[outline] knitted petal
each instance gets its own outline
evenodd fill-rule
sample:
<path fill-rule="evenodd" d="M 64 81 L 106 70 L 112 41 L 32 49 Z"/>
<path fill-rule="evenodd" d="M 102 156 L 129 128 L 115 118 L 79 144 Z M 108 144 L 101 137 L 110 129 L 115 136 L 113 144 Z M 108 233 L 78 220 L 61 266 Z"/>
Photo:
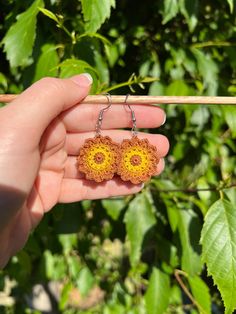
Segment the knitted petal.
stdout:
<path fill-rule="evenodd" d="M 119 155 L 118 153 L 119 149 L 119 145 L 113 142 L 110 137 L 106 136 L 104 137 L 99 135 L 92 139 L 87 139 L 84 144 L 80 150 L 78 158 L 78 170 L 85 174 L 86 179 L 93 180 L 97 182 L 103 182 L 101 181 L 112 179 L 117 170 L 118 163 L 119 159 Z"/>
<path fill-rule="evenodd" d="M 156 147 L 150 144 L 147 139 L 139 139 L 136 135 L 130 140 L 124 139 L 120 147 L 120 160 L 117 172 L 120 176 L 123 181 L 130 181 L 134 184 L 139 184 L 139 183 L 148 181 L 152 175 L 156 174 L 157 166 L 159 159 Z"/>

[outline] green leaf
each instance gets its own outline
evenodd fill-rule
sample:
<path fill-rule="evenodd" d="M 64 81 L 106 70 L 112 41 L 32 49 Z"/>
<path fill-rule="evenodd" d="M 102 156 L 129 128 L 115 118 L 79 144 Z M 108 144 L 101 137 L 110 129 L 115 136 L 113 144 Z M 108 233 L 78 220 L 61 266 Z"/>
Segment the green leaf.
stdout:
<path fill-rule="evenodd" d="M 84 34 L 77 36 L 77 40 L 80 40 L 87 37 L 99 39 L 104 45 L 108 46 L 108 47 L 112 45 L 110 41 L 104 36 L 98 33 L 84 33 Z"/>
<path fill-rule="evenodd" d="M 6 76 L 2 73 L 0 71 L 0 93 L 4 93 L 7 89 L 8 88 L 8 84 Z"/>
<path fill-rule="evenodd" d="M 107 65 L 104 58 L 103 57 L 98 51 L 94 51 L 94 66 L 99 74 L 99 76 L 100 80 L 104 83 L 108 83 L 109 81 L 109 72 L 107 66 Z"/>
<path fill-rule="evenodd" d="M 65 78 L 73 76 L 79 74 L 87 72 L 88 73 L 92 76 L 93 80 L 93 84 L 91 90 L 90 89 L 91 94 L 97 93 L 96 92 L 98 78 L 98 74 L 96 70 L 86 62 L 82 60 L 75 59 L 71 58 L 73 59 L 67 59 L 58 65 L 58 67 L 60 70 L 60 78 Z"/>
<path fill-rule="evenodd" d="M 41 50 L 42 52 L 40 56 L 36 65 L 35 74 L 33 81 L 36 81 L 46 76 L 55 77 L 57 76 L 57 66 L 59 62 L 59 58 L 56 50 L 57 50 L 58 47 L 51 44 L 46 44 L 42 46 Z"/>
<path fill-rule="evenodd" d="M 4 44 L 4 50 L 10 63 L 11 67 L 24 66 L 27 64 L 29 58 L 32 54 L 33 47 L 36 34 L 36 18 L 39 11 L 39 6 L 43 6 L 43 0 L 35 0 L 33 4 L 24 12 L 17 16 L 17 20 L 10 28 L 1 42 Z"/>
<path fill-rule="evenodd" d="M 170 276 L 164 273 L 160 270 L 155 267 L 154 267 L 150 278 L 149 285 L 147 291 L 145 295 L 145 301 L 147 314 L 160 314 L 165 313 L 169 303 L 170 293 L 171 293 L 170 282 Z"/>
<path fill-rule="evenodd" d="M 178 96 L 185 96 L 189 95 L 189 88 L 187 84 L 184 81 L 180 80 L 176 80 L 170 84 L 166 89 L 166 95 L 171 96 L 173 95 Z"/>
<path fill-rule="evenodd" d="M 92 273 L 91 272 L 88 267 L 84 267 L 80 272 L 78 278 L 76 282 L 77 284 L 77 286 L 82 296 L 86 296 L 92 287 L 93 287 L 95 280 Z"/>
<path fill-rule="evenodd" d="M 151 228 L 156 222 L 156 220 L 152 210 L 152 205 L 147 195 L 143 191 L 143 193 L 137 195 L 132 201 L 129 205 L 125 215 L 124 219 L 126 226 L 127 233 L 127 237 L 130 243 L 130 259 L 132 266 L 135 266 L 139 261 L 141 253 L 141 249 L 144 237 Z"/>
<path fill-rule="evenodd" d="M 102 199 L 102 204 L 104 208 L 105 208 L 107 213 L 113 220 L 117 220 L 119 217 L 121 212 L 124 208 L 126 204 L 125 203 L 124 199 L 104 199 L 103 201 Z"/>
<path fill-rule="evenodd" d="M 179 8 L 178 1 L 176 0 L 165 0 L 164 3 L 164 7 L 163 18 L 162 23 L 165 24 L 175 17 L 178 13 L 179 12 Z"/>
<path fill-rule="evenodd" d="M 82 267 L 80 260 L 78 256 L 68 255 L 66 258 L 67 261 L 68 271 L 70 275 L 71 279 L 76 280 L 78 277 L 80 271 Z"/>
<path fill-rule="evenodd" d="M 73 288 L 73 286 L 71 282 L 70 281 L 68 282 L 64 285 L 60 295 L 59 308 L 60 310 L 64 310 L 66 307 L 69 299 L 70 293 Z"/>
<path fill-rule="evenodd" d="M 53 255 L 50 250 L 45 250 L 44 253 L 44 262 L 45 272 L 48 279 L 54 280 L 58 280 L 64 278 L 66 271 L 66 266 L 64 257 L 61 255 Z"/>
<path fill-rule="evenodd" d="M 59 23 L 59 21 L 57 17 L 54 13 L 49 10 L 43 8 L 39 8 L 40 11 L 46 16 L 58 23 Z"/>
<path fill-rule="evenodd" d="M 59 64 L 60 72 L 60 77 L 63 78 L 71 77 L 71 76 L 79 74 L 86 72 L 89 72 L 93 77 L 98 73 L 96 73 L 94 68 L 90 66 L 87 62 L 81 60 L 75 59 L 66 59 L 66 60 Z"/>
<path fill-rule="evenodd" d="M 208 274 L 212 276 L 216 285 L 217 285 L 223 299 L 227 314 L 232 313 L 236 308 L 236 213 L 235 206 L 227 200 L 220 199 L 211 206 L 206 216 L 202 231 L 201 240 L 203 251 L 202 259 L 207 264 Z"/>
<path fill-rule="evenodd" d="M 233 13 L 234 5 L 234 0 L 227 0 L 228 3 L 230 8 L 230 12 Z"/>
<path fill-rule="evenodd" d="M 223 105 L 221 106 L 226 122 L 228 125 L 232 133 L 233 137 L 236 137 L 236 107 L 234 106 L 227 105 Z"/>
<path fill-rule="evenodd" d="M 31 273 L 32 269 L 32 261 L 29 254 L 26 251 L 22 250 L 17 254 L 17 256 L 19 265 L 21 269 L 21 273 L 22 272 L 28 275 Z"/>
<path fill-rule="evenodd" d="M 215 95 L 217 91 L 218 83 L 218 71 L 219 71 L 216 63 L 215 63 L 210 55 L 204 53 L 198 49 L 192 47 L 192 51 L 197 61 L 198 69 L 203 79 L 204 84 L 204 88 L 206 88 L 207 94 L 210 95 Z"/>
<path fill-rule="evenodd" d="M 112 7 L 115 8 L 115 0 L 81 0 L 83 16 L 86 23 L 86 31 L 88 32 L 92 32 L 92 33 L 97 31 L 105 21 L 106 19 L 110 17 Z"/>
<path fill-rule="evenodd" d="M 77 238 L 76 234 L 60 234 L 58 238 L 59 238 L 59 241 L 62 246 L 64 254 L 67 255 L 76 247 L 77 239 Z"/>
<path fill-rule="evenodd" d="M 200 230 L 201 226 L 197 216 L 192 210 L 184 210 L 180 209 L 179 211 L 178 228 L 182 249 L 181 263 L 182 269 L 186 272 L 191 276 L 193 276 L 200 272 L 202 266 L 199 252 L 200 248 L 198 244 L 200 237 Z"/>
<path fill-rule="evenodd" d="M 182 293 L 181 289 L 179 285 L 173 284 L 175 285 L 172 285 L 170 293 L 170 294 L 169 304 L 173 305 L 172 304 L 176 306 L 177 304 L 181 304 L 182 302 Z"/>
<path fill-rule="evenodd" d="M 188 279 L 192 293 L 193 296 L 197 303 L 201 314 L 211 314 L 211 298 L 208 286 L 206 284 L 200 277 L 196 276 L 194 277 L 188 277 Z"/>
<path fill-rule="evenodd" d="M 179 0 L 179 5 L 181 13 L 182 13 L 186 20 L 187 21 L 190 32 L 192 32 L 195 28 L 197 25 L 198 21 L 197 16 L 198 14 L 199 0 Z"/>

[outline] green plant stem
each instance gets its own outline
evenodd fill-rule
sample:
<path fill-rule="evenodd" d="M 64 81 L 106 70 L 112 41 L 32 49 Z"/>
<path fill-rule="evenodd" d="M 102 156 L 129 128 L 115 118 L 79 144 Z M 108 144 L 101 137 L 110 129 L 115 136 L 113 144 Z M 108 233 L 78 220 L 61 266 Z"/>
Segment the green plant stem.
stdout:
<path fill-rule="evenodd" d="M 75 44 L 75 42 L 74 42 L 76 37 L 74 36 L 72 36 L 72 35 L 68 29 L 62 24 L 59 24 L 58 22 L 58 27 L 62 29 L 70 38 L 71 39 L 73 44 Z"/>
<path fill-rule="evenodd" d="M 219 42 L 207 41 L 209 42 L 197 43 L 194 44 L 190 47 L 195 48 L 201 48 L 212 47 L 216 46 L 219 47 L 224 46 L 226 47 L 231 46 L 235 46 L 236 44 L 236 43 L 227 42 L 225 41 Z"/>
<path fill-rule="evenodd" d="M 102 93 L 106 93 L 111 91 L 114 90 L 121 88 L 121 87 L 130 86 L 133 84 L 139 84 L 135 81 L 129 81 L 131 82 L 126 82 L 118 84 L 115 85 L 105 89 L 106 90 L 102 90 Z"/>
<path fill-rule="evenodd" d="M 165 193 L 174 192 L 194 193 L 202 192 L 215 191 L 222 191 L 226 189 L 230 189 L 231 188 L 236 187 L 236 183 L 232 183 L 231 185 L 220 187 L 216 187 L 206 188 L 183 188 L 169 189 L 165 189 L 151 188 L 151 189 L 156 191 Z"/>
<path fill-rule="evenodd" d="M 101 91 L 103 93 L 107 93 L 113 90 L 119 89 L 119 88 L 127 86 L 130 86 L 134 84 L 140 84 L 153 82 L 157 80 L 156 78 L 149 78 L 147 81 L 147 78 L 137 77 L 134 75 L 132 75 L 130 79 L 126 82 L 120 83 L 112 86 Z"/>

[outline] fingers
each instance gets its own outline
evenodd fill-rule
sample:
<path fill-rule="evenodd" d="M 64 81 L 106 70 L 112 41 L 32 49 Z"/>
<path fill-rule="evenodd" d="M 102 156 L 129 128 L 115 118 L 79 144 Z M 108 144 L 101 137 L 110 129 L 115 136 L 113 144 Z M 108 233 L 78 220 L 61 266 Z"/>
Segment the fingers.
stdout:
<path fill-rule="evenodd" d="M 142 189 L 143 185 L 135 185 L 122 181 L 119 177 L 115 177 L 114 179 L 100 183 L 95 182 L 86 180 L 70 179 L 65 179 L 62 181 L 61 192 L 59 198 L 59 202 L 64 203 L 74 202 L 82 200 L 97 199 L 102 199 L 117 196 L 122 196 L 137 193 Z"/>
<path fill-rule="evenodd" d="M 89 75 L 85 74 L 81 74 L 68 79 L 44 78 L 37 82 L 27 89 L 9 105 L 4 108 L 6 116 L 9 113 L 10 120 L 14 125 L 14 127 L 19 127 L 22 132 L 22 129 L 28 132 L 32 132 L 35 130 L 35 136 L 39 135 L 39 137 L 52 120 L 63 111 L 73 106 L 81 101 L 88 94 L 92 81 Z M 10 109 L 14 109 L 14 115 L 13 111 Z"/>
<path fill-rule="evenodd" d="M 83 179 L 85 178 L 84 174 L 78 171 L 77 166 L 77 157 L 73 156 L 68 158 L 66 163 L 65 168 L 64 178 L 71 179 Z M 164 170 L 165 164 L 164 160 L 165 159 L 161 158 L 157 166 L 156 174 L 154 175 L 160 175 L 160 173 Z"/>
<path fill-rule="evenodd" d="M 62 119 L 68 132 L 76 132 L 93 131 L 95 128 L 99 113 L 106 105 L 85 104 L 81 104 L 81 105 L 74 107 L 62 114 Z M 153 106 L 143 105 L 132 105 L 132 108 L 135 113 L 136 118 L 137 122 L 137 127 L 142 128 L 151 128 L 158 127 L 165 122 L 165 113 L 161 108 Z M 112 129 L 119 128 L 132 127 L 131 118 L 131 112 L 125 105 L 121 104 L 113 104 L 104 114 L 102 124 L 102 129 Z"/>
<path fill-rule="evenodd" d="M 67 134 L 66 145 L 66 149 L 68 154 L 71 155 L 78 155 L 80 149 L 84 143 L 87 138 L 93 138 L 94 136 L 94 132 L 84 132 L 86 133 L 76 134 Z M 160 157 L 164 157 L 168 152 L 169 148 L 169 144 L 168 139 L 164 136 L 160 134 L 150 134 L 138 132 L 138 136 L 140 139 L 145 138 L 147 138 L 151 144 L 157 147 L 158 154 Z M 123 139 L 127 139 L 131 138 L 131 133 L 130 131 L 120 130 L 110 130 L 108 131 L 104 131 L 103 130 L 102 135 L 106 136 L 110 136 L 114 142 L 121 143 Z"/>

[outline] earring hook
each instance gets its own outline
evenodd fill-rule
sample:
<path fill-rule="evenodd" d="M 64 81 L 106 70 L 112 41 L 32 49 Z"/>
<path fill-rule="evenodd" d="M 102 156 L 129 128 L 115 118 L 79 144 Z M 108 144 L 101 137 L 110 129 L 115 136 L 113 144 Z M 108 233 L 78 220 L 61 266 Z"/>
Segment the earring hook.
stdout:
<path fill-rule="evenodd" d="M 110 94 L 108 93 L 105 94 L 105 95 L 107 98 L 108 102 L 108 106 L 102 109 L 99 113 L 97 121 L 95 128 L 96 136 L 100 135 L 101 133 L 101 127 L 102 125 L 104 112 L 105 112 L 111 107 L 112 103 L 112 99 Z"/>
<path fill-rule="evenodd" d="M 132 127 L 131 131 L 133 136 L 136 136 L 138 132 L 137 133 L 136 127 L 137 129 L 136 120 L 135 113 L 133 109 L 132 109 L 130 105 L 127 101 L 129 96 L 131 95 L 129 94 L 127 94 L 125 99 L 124 104 L 127 105 L 131 112 L 132 123 Z"/>

